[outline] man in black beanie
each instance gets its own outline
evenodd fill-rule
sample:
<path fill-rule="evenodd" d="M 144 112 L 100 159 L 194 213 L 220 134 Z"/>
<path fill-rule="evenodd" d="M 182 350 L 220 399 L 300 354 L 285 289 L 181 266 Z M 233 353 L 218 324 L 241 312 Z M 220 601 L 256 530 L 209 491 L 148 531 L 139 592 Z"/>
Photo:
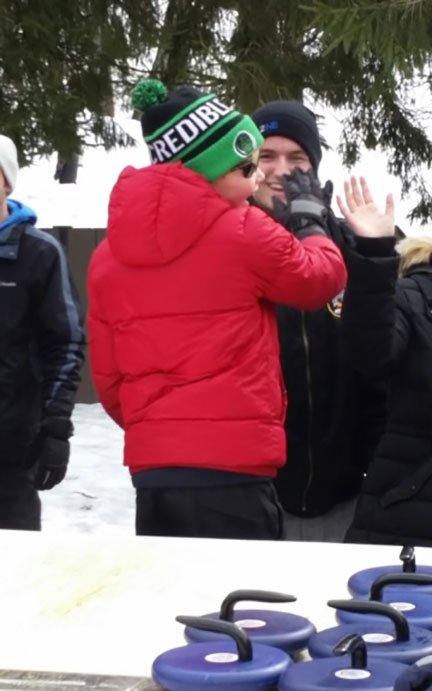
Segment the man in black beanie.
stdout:
<path fill-rule="evenodd" d="M 317 174 L 322 155 L 319 132 L 314 114 L 300 102 L 294 101 L 274 101 L 261 106 L 252 116 L 265 140 L 260 153 L 260 167 L 267 176 L 256 195 L 256 200 L 263 206 L 269 208 L 273 207 L 273 196 L 285 199 L 281 183 L 282 174 L 289 174 L 296 166 L 306 172 L 311 169 Z"/>
<path fill-rule="evenodd" d="M 307 314 L 286 306 L 278 306 L 278 322 L 283 374 L 289 397 L 288 413 L 285 425 L 287 440 L 287 463 L 279 472 L 275 484 L 280 501 L 287 513 L 286 530 L 289 540 L 342 541 L 352 518 L 363 475 L 381 433 L 384 420 L 384 387 L 382 383 L 366 382 L 349 367 L 343 346 L 340 322 L 343 299 L 343 291 L 322 309 Z M 265 176 L 255 195 L 255 203 L 274 214 L 274 199 L 285 200 L 283 177 L 298 168 L 316 179 L 322 155 L 319 132 L 314 114 L 299 101 L 274 101 L 261 106 L 252 116 L 265 140 L 260 150 L 259 166 Z M 328 231 L 338 244 L 346 247 L 355 241 L 346 223 L 335 217 L 330 208 L 332 184 L 328 181 L 322 191 L 328 205 Z M 383 282 L 395 271 L 395 261 L 385 248 L 383 260 L 392 265 L 382 270 Z M 374 257 L 377 249 L 375 244 L 371 250 Z"/>

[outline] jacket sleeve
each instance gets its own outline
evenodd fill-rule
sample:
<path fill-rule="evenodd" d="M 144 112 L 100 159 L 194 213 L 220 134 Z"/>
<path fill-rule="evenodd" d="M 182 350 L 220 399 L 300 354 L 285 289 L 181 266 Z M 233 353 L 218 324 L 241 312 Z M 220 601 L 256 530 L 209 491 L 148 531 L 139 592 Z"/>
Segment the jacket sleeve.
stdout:
<path fill-rule="evenodd" d="M 409 324 L 404 307 L 404 296 L 396 287 L 399 260 L 394 251 L 394 238 L 357 238 L 356 250 L 346 250 L 345 254 L 348 267 L 348 282 L 344 297 L 341 324 L 342 340 L 345 358 L 353 369 L 367 376 L 388 375 L 404 351 L 409 332 Z"/>
<path fill-rule="evenodd" d="M 59 418 L 65 421 L 71 418 L 76 392 L 80 379 L 80 370 L 84 360 L 85 337 L 83 327 L 83 317 L 76 290 L 70 275 L 69 265 L 61 245 L 47 233 L 43 233 L 44 237 L 43 250 L 38 258 L 37 278 L 34 283 L 32 295 L 32 314 L 35 336 L 35 342 L 42 385 L 43 407 L 42 424 L 53 418 Z"/>
<path fill-rule="evenodd" d="M 410 338 L 412 315 L 412 310 L 409 305 L 405 291 L 398 285 L 396 285 L 395 298 L 395 308 L 394 329 L 392 347 L 392 354 L 391 367 L 394 368 L 398 366 L 407 351 Z"/>
<path fill-rule="evenodd" d="M 118 425 L 123 428 L 123 419 L 120 401 L 120 389 L 123 379 L 122 375 L 117 366 L 115 357 L 113 333 L 109 322 L 105 320 L 98 298 L 96 287 L 92 279 L 92 274 L 90 269 L 88 285 L 89 303 L 88 329 L 89 335 L 89 348 L 90 362 L 93 381 L 100 401 L 105 410 Z"/>
<path fill-rule="evenodd" d="M 288 305 L 303 310 L 316 310 L 322 307 L 345 287 L 347 276 L 344 261 L 339 250 L 332 240 L 322 235 L 311 235 L 300 241 L 292 234 L 259 209 L 251 208 L 246 213 L 244 224 L 244 236 L 246 261 L 255 278 L 258 297 L 263 297 L 271 301 Z"/>

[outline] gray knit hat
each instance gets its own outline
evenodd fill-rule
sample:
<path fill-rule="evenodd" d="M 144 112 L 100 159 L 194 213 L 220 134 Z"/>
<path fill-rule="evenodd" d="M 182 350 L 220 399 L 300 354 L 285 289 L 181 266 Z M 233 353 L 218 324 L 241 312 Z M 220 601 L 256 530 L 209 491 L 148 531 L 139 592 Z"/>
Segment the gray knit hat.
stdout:
<path fill-rule="evenodd" d="M 0 167 L 12 192 L 16 184 L 16 180 L 19 169 L 16 147 L 14 143 L 9 137 L 0 134 Z"/>

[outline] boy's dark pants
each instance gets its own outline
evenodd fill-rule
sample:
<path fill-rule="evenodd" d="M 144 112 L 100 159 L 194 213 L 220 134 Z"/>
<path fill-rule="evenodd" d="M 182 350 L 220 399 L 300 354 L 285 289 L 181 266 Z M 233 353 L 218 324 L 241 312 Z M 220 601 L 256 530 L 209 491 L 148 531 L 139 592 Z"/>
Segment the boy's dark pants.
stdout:
<path fill-rule="evenodd" d="M 267 480 L 226 486 L 136 489 L 136 535 L 142 535 L 236 539 L 250 539 L 279 540 L 283 539 L 284 509 L 280 506 L 272 481 Z"/>
<path fill-rule="evenodd" d="M 0 529 L 41 530 L 41 503 L 38 494 L 33 485 L 32 479 L 28 471 L 23 468 L 16 468 L 12 466 L 0 466 Z"/>

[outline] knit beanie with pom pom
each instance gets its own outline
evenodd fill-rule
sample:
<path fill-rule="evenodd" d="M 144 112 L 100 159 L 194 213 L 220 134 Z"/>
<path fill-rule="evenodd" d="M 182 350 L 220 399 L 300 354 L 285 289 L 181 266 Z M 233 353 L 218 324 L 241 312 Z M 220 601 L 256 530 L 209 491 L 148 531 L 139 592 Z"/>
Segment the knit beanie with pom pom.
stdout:
<path fill-rule="evenodd" d="M 250 117 L 242 114 L 221 102 L 215 94 L 206 94 L 194 87 L 188 86 L 180 87 L 169 93 L 163 83 L 154 79 L 140 80 L 132 93 L 132 106 L 141 113 L 141 122 L 144 139 L 148 146 L 153 163 L 167 163 L 181 160 L 184 165 L 205 177 L 208 181 L 213 182 L 249 157 L 263 142 L 263 137 Z"/>

